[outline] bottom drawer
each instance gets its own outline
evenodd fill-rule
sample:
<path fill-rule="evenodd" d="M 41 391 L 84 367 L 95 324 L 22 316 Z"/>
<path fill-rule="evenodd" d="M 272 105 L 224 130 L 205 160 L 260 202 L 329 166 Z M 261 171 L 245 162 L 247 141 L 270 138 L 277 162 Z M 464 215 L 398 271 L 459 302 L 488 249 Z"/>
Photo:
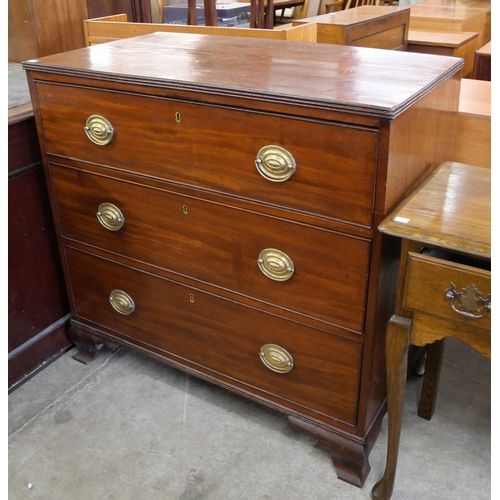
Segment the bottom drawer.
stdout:
<path fill-rule="evenodd" d="M 332 418 L 355 426 L 357 412 L 362 348 L 361 344 L 306 327 L 244 305 L 71 248 L 65 248 L 69 269 L 73 304 L 76 318 L 83 323 L 87 321 L 115 332 L 116 338 L 138 343 L 179 363 L 186 362 L 193 363 L 215 380 L 220 379 L 231 386 L 231 381 L 265 400 L 267 394 L 279 399 L 281 405 L 286 406 L 288 402 L 316 413 L 320 420 L 327 421 Z M 114 290 L 122 291 L 114 294 L 114 307 L 109 298 Z"/>

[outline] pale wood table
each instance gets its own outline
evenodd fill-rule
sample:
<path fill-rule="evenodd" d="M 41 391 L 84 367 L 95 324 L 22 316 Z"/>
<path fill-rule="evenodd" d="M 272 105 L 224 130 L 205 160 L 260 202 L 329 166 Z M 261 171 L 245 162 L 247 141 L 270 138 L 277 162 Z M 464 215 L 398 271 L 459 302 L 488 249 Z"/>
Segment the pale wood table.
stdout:
<path fill-rule="evenodd" d="M 422 346 L 429 345 L 419 411 L 420 416 L 430 419 L 434 410 L 445 336 L 459 338 L 490 360 L 491 322 L 490 306 L 491 280 L 491 210 L 490 206 L 491 190 L 490 170 L 458 163 L 446 162 L 438 167 L 428 179 L 379 226 L 380 232 L 403 239 L 402 244 L 396 309 L 387 326 L 386 348 L 388 402 L 388 447 L 386 468 L 383 478 L 372 489 L 372 499 L 387 500 L 391 498 L 395 479 L 405 394 L 409 345 Z"/>
<path fill-rule="evenodd" d="M 312 23 L 317 23 L 317 43 L 360 46 L 378 48 L 406 50 L 410 20 L 410 12 L 408 8 L 404 8 L 385 6 L 364 6 L 306 18 L 294 21 L 293 25 Z"/>
<path fill-rule="evenodd" d="M 415 3 L 408 6 L 410 9 L 410 29 L 429 31 L 448 32 L 477 32 L 478 36 L 476 48 L 480 48 L 491 39 L 491 7 L 472 7 L 467 5 Z"/>
<path fill-rule="evenodd" d="M 462 78 L 472 73 L 474 65 L 474 58 L 477 46 L 478 32 L 438 32 L 418 30 L 409 30 L 407 51 L 414 52 L 459 57 L 464 58 L 464 66 L 462 70 Z"/>

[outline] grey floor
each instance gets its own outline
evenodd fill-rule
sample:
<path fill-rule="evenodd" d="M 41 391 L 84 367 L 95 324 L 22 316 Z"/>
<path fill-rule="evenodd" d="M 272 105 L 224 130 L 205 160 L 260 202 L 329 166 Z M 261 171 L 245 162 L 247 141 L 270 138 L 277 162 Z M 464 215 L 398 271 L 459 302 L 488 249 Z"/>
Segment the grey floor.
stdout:
<path fill-rule="evenodd" d="M 28 85 L 26 75 L 26 73 L 20 64 L 16 63 L 8 63 L 8 105 L 9 109 L 18 106 L 31 102 L 30 98 Z"/>
<path fill-rule="evenodd" d="M 76 350 L 71 350 L 8 395 L 9 420 L 8 499 L 87 500 L 119 499 L 124 500 L 282 500 L 346 500 L 369 499 L 372 486 L 384 471 L 387 430 L 385 418 L 380 436 L 370 456 L 372 470 L 362 490 L 337 479 L 328 452 L 316 446 L 314 436 L 290 427 L 283 415 L 125 348 L 107 352 L 87 366 L 71 359 Z M 413 374 L 408 381 L 400 456 L 393 500 L 479 500 L 491 498 L 490 439 L 490 363 L 460 341 L 447 339 L 438 403 L 433 419 L 427 422 L 417 416 L 415 407 L 422 379 Z"/>

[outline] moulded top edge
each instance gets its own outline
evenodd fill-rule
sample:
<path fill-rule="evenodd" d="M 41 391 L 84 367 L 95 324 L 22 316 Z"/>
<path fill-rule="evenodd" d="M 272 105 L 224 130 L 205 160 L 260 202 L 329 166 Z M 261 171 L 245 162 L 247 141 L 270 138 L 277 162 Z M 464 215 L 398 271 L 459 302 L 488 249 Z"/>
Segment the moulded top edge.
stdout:
<path fill-rule="evenodd" d="M 141 85 L 147 85 L 263 100 L 287 104 L 296 104 L 388 118 L 393 118 L 462 68 L 463 60 L 459 58 L 376 49 L 313 43 L 234 37 L 157 32 L 153 34 L 119 40 L 24 62 L 23 67 L 28 70 Z"/>

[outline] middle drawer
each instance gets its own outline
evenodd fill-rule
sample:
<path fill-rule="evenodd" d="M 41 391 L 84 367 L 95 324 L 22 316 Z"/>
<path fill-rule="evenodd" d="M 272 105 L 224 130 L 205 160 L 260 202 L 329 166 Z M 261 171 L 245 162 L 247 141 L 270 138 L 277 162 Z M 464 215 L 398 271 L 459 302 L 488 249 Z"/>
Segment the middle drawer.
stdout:
<path fill-rule="evenodd" d="M 178 194 L 158 188 L 105 177 L 65 167 L 51 165 L 51 171 L 62 236 L 146 263 L 188 277 L 360 333 L 363 329 L 370 247 L 369 241 L 272 217 L 214 202 Z"/>

